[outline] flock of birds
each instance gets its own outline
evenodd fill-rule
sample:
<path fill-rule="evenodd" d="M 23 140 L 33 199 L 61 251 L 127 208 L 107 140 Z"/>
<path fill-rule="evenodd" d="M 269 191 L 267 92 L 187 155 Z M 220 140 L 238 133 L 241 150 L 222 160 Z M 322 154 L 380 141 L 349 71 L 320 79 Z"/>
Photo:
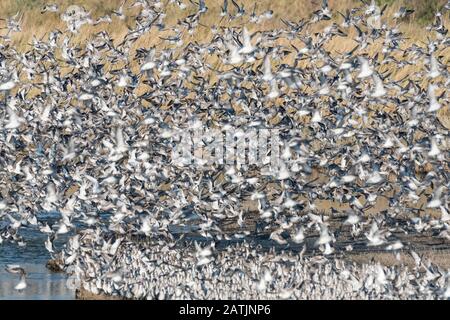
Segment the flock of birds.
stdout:
<path fill-rule="evenodd" d="M 35 37 L 25 52 L 13 46 L 13 35 L 22 30 L 20 14 L 5 20 L 0 45 L 0 247 L 5 241 L 27 246 L 21 230 L 33 228 L 46 235 L 45 247 L 78 286 L 82 285 L 90 292 L 141 298 L 450 298 L 449 272 L 423 260 L 413 251 L 417 266 L 413 270 L 370 263 L 361 266 L 333 257 L 338 229 L 330 225 L 328 216 L 343 216 L 342 226 L 348 229 L 350 243 L 344 250 L 352 251 L 351 239 L 363 239 L 365 246 L 398 253 L 410 247 L 394 235 L 429 233 L 446 241 L 450 240 L 449 187 L 449 121 L 437 116 L 448 104 L 449 72 L 445 53 L 450 43 L 444 17 L 450 9 L 449 1 L 426 29 L 427 43 L 410 43 L 398 26 L 414 12 L 403 6 L 389 22 L 374 1 L 335 15 L 326 2 L 308 18 L 295 21 L 281 19 L 282 27 L 250 32 L 264 22 L 278 19 L 272 10 L 258 11 L 256 3 L 252 10 L 235 1 L 224 0 L 216 25 L 204 26 L 202 18 L 209 10 L 204 0 L 197 3 L 180 0 L 129 0 L 109 15 L 95 19 L 83 8 L 71 7 L 62 13 L 58 5 L 45 5 L 41 14 L 60 14 L 68 30 L 53 30 L 41 39 Z M 181 165 L 171 159 L 179 134 L 192 129 L 195 118 L 206 128 L 275 129 L 281 133 L 282 157 L 290 162 L 281 174 L 261 174 L 265 168 L 245 164 L 229 168 L 215 162 L 199 168 L 195 163 Z M 113 39 L 105 30 L 97 33 L 80 45 L 73 39 L 87 25 L 100 25 L 126 19 L 128 10 L 139 11 L 123 39 Z M 172 26 L 166 25 L 166 7 L 193 11 Z M 259 250 L 245 240 L 263 238 L 284 251 Z M 26 272 L 18 265 L 8 265 L 6 271 L 22 275 L 16 290 L 26 290 Z M 178 249 L 189 236 L 182 231 L 186 227 L 205 245 L 195 242 L 185 250 Z M 155 46 L 136 47 L 144 37 L 163 32 Z M 347 208 L 324 213 L 318 202 L 342 203 Z M 302 245 L 313 253 L 307 257 L 289 251 L 290 245 Z M 334 49 L 333 42 L 354 40 L 351 50 Z M 212 33 L 202 41 L 190 40 L 203 27 Z M 381 198 L 387 200 L 387 208 L 369 216 L 368 210 L 376 208 Z M 223 240 L 239 242 L 217 251 L 214 244 Z M 58 249 L 53 243 L 60 237 L 68 237 L 67 243 Z M 55 218 L 50 221 L 41 214 L 51 212 Z M 132 237 L 145 238 L 145 243 L 133 241 Z M 253 228 L 247 227 L 250 220 L 257 220 Z M 231 231 L 224 228 L 232 221 Z M 205 139 L 205 146 L 215 142 Z"/>
<path fill-rule="evenodd" d="M 117 239 L 106 244 L 101 234 L 91 231 L 83 237 L 79 237 L 70 243 L 68 250 L 72 254 L 76 251 L 82 264 L 71 264 L 69 271 L 72 275 L 67 282 L 71 288 L 82 288 L 88 292 L 99 295 L 118 296 L 127 299 L 149 299 L 153 300 L 174 299 L 211 299 L 215 300 L 230 299 L 297 299 L 305 300 L 313 299 L 450 299 L 450 273 L 442 270 L 428 259 L 415 254 L 413 266 L 384 266 L 379 263 L 358 264 L 341 258 L 329 259 L 322 255 L 306 256 L 303 249 L 299 254 L 291 251 L 278 252 L 273 249 L 264 252 L 246 242 L 236 244 L 219 250 L 215 248 L 214 244 L 196 245 L 195 250 L 174 250 L 165 244 L 143 245 Z M 85 249 L 78 251 L 76 245 Z"/>

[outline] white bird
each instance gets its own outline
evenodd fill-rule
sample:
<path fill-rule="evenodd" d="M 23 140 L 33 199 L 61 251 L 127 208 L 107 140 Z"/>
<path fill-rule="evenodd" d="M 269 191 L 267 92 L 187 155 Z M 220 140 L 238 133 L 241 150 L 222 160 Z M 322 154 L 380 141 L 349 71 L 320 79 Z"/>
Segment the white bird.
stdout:
<path fill-rule="evenodd" d="M 443 294 L 443 298 L 445 299 L 449 299 L 450 297 L 450 282 L 449 280 L 445 290 Z"/>
<path fill-rule="evenodd" d="M 437 60 L 432 54 L 430 57 L 430 70 L 428 74 L 428 77 L 433 78 L 435 78 L 439 76 L 440 74 L 439 65 Z"/>
<path fill-rule="evenodd" d="M 16 274 L 20 274 L 20 280 L 14 288 L 18 291 L 21 291 L 27 288 L 26 275 L 26 273 L 24 269 L 19 265 L 6 265 L 5 270 L 10 273 Z"/>
<path fill-rule="evenodd" d="M 276 79 L 272 79 L 270 83 L 271 83 L 271 90 L 267 96 L 268 99 L 275 99 L 275 98 L 279 97 L 280 93 L 278 87 L 278 85 Z"/>
<path fill-rule="evenodd" d="M 6 129 L 16 129 L 20 127 L 25 121 L 25 119 L 17 115 L 16 112 L 9 107 L 7 107 L 7 111 L 9 116 L 9 119 L 6 125 L 5 126 Z"/>
<path fill-rule="evenodd" d="M 427 112 L 434 112 L 440 109 L 441 107 L 441 106 L 437 100 L 436 96 L 435 95 L 435 91 L 437 88 L 435 85 L 431 84 L 428 87 L 429 106 L 429 107 L 427 110 Z"/>
<path fill-rule="evenodd" d="M 50 238 L 50 236 L 48 236 L 46 241 L 45 242 L 45 247 L 49 253 L 54 253 L 53 246 L 53 244 Z"/>
<path fill-rule="evenodd" d="M 126 143 L 124 139 L 123 132 L 122 128 L 118 127 L 115 132 L 115 137 L 116 147 L 115 151 L 120 154 L 121 153 L 126 152 L 128 149 L 129 148 L 127 143 Z"/>
<path fill-rule="evenodd" d="M 298 244 L 303 242 L 305 238 L 304 232 L 304 228 L 302 225 L 297 231 L 293 237 L 292 236 L 292 241 Z"/>
<path fill-rule="evenodd" d="M 436 142 L 436 140 L 433 136 L 433 138 L 431 138 L 431 148 L 429 152 L 428 151 L 428 156 L 432 157 L 436 157 L 441 154 L 441 152 Z"/>
<path fill-rule="evenodd" d="M 384 272 L 383 268 L 379 263 L 376 268 L 376 275 L 375 282 L 380 286 L 384 287 L 388 283 L 385 272 Z"/>
<path fill-rule="evenodd" d="M 361 220 L 361 218 L 357 215 L 353 213 L 350 213 L 347 218 L 344 222 L 344 224 L 349 225 L 354 225 L 360 222 Z"/>
<path fill-rule="evenodd" d="M 375 83 L 375 89 L 373 93 L 372 92 L 372 97 L 377 98 L 379 98 L 385 95 L 386 93 L 383 83 L 381 79 L 378 75 L 374 74 L 373 77 L 373 79 Z"/>
<path fill-rule="evenodd" d="M 278 244 L 283 245 L 287 243 L 287 241 L 280 236 L 280 232 L 281 234 L 282 230 L 275 230 L 275 231 L 271 233 L 269 239 L 271 239 L 278 243 Z"/>
<path fill-rule="evenodd" d="M 245 26 L 243 29 L 243 46 L 239 51 L 240 54 L 248 54 L 252 53 L 255 49 L 255 48 L 251 43 L 251 36 L 249 32 Z"/>
<path fill-rule="evenodd" d="M 373 70 L 370 65 L 368 60 L 362 57 L 358 57 L 359 60 L 361 64 L 360 71 L 360 72 L 357 77 L 358 78 L 363 79 L 372 76 L 373 72 Z"/>
<path fill-rule="evenodd" d="M 427 204 L 427 208 L 437 208 L 441 207 L 442 203 L 441 196 L 444 189 L 445 188 L 446 188 L 443 184 L 435 189 L 433 193 L 432 198 Z"/>
<path fill-rule="evenodd" d="M 22 291 L 27 288 L 26 276 L 25 272 L 24 274 L 21 274 L 19 283 L 13 288 L 18 291 Z"/>
<path fill-rule="evenodd" d="M 315 246 L 324 245 L 330 243 L 332 240 L 333 242 L 333 236 L 329 233 L 328 228 L 325 224 L 321 224 L 320 226 L 321 232 L 319 237 L 316 241 L 315 244 Z"/>
<path fill-rule="evenodd" d="M 383 234 L 379 229 L 377 224 L 374 220 L 371 226 L 370 232 L 365 234 L 367 239 L 369 240 L 369 244 L 368 242 L 367 246 L 379 246 L 385 243 L 385 238 Z"/>
<path fill-rule="evenodd" d="M 450 221 L 450 214 L 447 209 L 443 206 L 440 206 L 441 213 L 441 217 L 440 220 L 444 222 L 446 222 Z"/>
<path fill-rule="evenodd" d="M 320 111 L 321 110 L 315 110 L 313 115 L 311 119 L 311 122 L 316 123 L 318 123 L 322 121 L 322 117 Z"/>
<path fill-rule="evenodd" d="M 405 246 L 399 241 L 397 241 L 391 244 L 386 247 L 386 250 L 399 250 L 403 248 Z"/>
<path fill-rule="evenodd" d="M 9 91 L 13 89 L 16 85 L 16 81 L 13 80 L 15 79 L 9 79 L 5 81 L 0 83 L 0 91 Z"/>
<path fill-rule="evenodd" d="M 57 4 L 47 4 L 42 8 L 41 13 L 42 14 L 46 12 L 58 12 L 59 10 L 59 8 Z"/>
<path fill-rule="evenodd" d="M 374 172 L 370 174 L 370 175 L 366 181 L 367 184 L 376 184 L 380 183 L 386 179 L 381 175 L 382 174 L 378 171 L 374 171 Z"/>
<path fill-rule="evenodd" d="M 267 82 L 271 82 L 274 77 L 272 73 L 271 68 L 270 56 L 268 55 L 267 54 L 264 60 L 264 73 L 262 79 L 262 80 Z"/>
<path fill-rule="evenodd" d="M 244 60 L 243 56 L 240 53 L 240 51 L 238 47 L 232 44 L 228 44 L 228 47 L 230 52 L 230 56 L 229 58 L 225 63 L 233 65 L 234 64 L 239 64 L 243 62 Z"/>

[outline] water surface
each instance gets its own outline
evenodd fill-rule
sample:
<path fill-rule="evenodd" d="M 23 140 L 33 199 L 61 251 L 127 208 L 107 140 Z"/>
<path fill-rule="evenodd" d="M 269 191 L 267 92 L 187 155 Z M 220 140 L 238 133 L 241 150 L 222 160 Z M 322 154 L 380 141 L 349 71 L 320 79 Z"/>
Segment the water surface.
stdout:
<path fill-rule="evenodd" d="M 30 230 L 25 230 L 22 234 L 26 241 L 26 246 L 21 247 L 16 244 L 12 244 L 5 241 L 0 246 L 0 300 L 59 300 L 74 299 L 75 295 L 73 290 L 68 289 L 66 285 L 66 275 L 62 273 L 54 273 L 47 269 L 45 265 L 51 257 L 44 247 L 45 236 L 36 231 Z M 21 292 L 14 289 L 19 280 L 19 275 L 15 274 L 11 274 L 5 271 L 5 264 L 19 264 L 27 271 L 27 288 Z"/>

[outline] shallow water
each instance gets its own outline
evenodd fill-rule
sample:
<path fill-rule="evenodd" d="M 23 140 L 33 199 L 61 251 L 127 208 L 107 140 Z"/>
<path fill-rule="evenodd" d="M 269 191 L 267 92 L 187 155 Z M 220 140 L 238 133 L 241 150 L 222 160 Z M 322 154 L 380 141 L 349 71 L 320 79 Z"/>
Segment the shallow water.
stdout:
<path fill-rule="evenodd" d="M 27 288 L 20 292 L 14 289 L 19 280 L 18 275 L 7 273 L 2 266 L 0 273 L 0 299 L 5 300 L 64 300 L 73 299 L 75 296 L 73 290 L 69 290 L 66 286 L 66 276 L 63 274 L 59 274 L 53 273 L 47 270 L 44 264 L 34 264 L 22 263 L 21 266 L 24 267 L 27 273 Z"/>
<path fill-rule="evenodd" d="M 38 232 L 32 231 L 28 231 L 26 236 L 27 244 L 24 248 L 17 245 L 5 242 L 0 245 L 0 300 L 48 300 L 59 300 L 74 299 L 75 295 L 74 291 L 67 288 L 66 283 L 66 275 L 62 273 L 54 273 L 48 270 L 45 266 L 50 257 L 44 246 L 45 237 Z M 21 292 L 14 289 L 19 280 L 19 275 L 15 274 L 10 274 L 5 271 L 5 264 L 18 264 L 22 266 L 27 273 L 27 288 Z"/>
<path fill-rule="evenodd" d="M 66 286 L 66 275 L 62 273 L 53 273 L 44 266 L 51 257 L 44 245 L 47 236 L 35 230 L 24 228 L 19 231 L 26 242 L 26 246 L 22 247 L 5 241 L 0 246 L 0 300 L 10 299 L 57 300 L 75 299 L 75 292 Z M 297 244 L 290 242 L 286 245 L 280 245 L 269 239 L 269 231 L 264 234 L 254 233 L 247 235 L 244 239 L 232 238 L 228 240 L 214 241 L 217 250 L 223 250 L 231 245 L 244 241 L 249 242 L 261 250 L 291 251 L 300 252 L 306 246 L 305 256 L 314 255 L 318 253 L 315 243 L 318 235 L 308 235 L 303 244 Z M 184 234 L 183 241 L 178 242 L 180 246 L 192 246 L 192 241 L 207 242 L 211 240 L 198 235 L 197 218 L 193 216 L 189 224 L 182 226 L 169 226 L 170 232 L 177 238 Z M 345 246 L 352 243 L 354 251 L 363 252 L 377 251 L 379 249 L 367 247 L 365 239 L 352 239 L 350 243 L 341 229 L 333 246 L 337 253 L 345 251 Z M 27 288 L 21 292 L 14 289 L 19 281 L 19 276 L 15 274 L 9 274 L 4 270 L 6 264 L 19 264 L 27 271 Z M 71 233 L 64 236 L 60 236 L 54 242 L 55 251 L 59 251 Z M 43 214 L 40 218 L 51 226 L 54 222 L 54 214 Z M 135 236 L 134 240 L 148 241 L 144 237 Z M 343 218 L 336 217 L 337 221 Z M 83 228 L 82 224 L 77 226 Z"/>

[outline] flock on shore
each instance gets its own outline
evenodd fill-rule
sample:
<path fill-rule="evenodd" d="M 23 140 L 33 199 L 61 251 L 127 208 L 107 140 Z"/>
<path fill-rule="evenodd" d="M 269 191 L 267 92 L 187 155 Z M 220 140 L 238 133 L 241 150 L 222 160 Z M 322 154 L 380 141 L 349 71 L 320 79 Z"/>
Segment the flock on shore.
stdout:
<path fill-rule="evenodd" d="M 54 3 L 42 7 L 41 15 L 58 15 L 67 29 L 50 31 L 41 38 L 35 36 L 25 49 L 15 46 L 14 35 L 24 31 L 20 13 L 0 21 L 0 246 L 12 243 L 26 248 L 25 230 L 38 230 L 48 239 L 42 244 L 69 276 L 68 285 L 94 293 L 141 299 L 245 299 L 262 298 L 285 299 L 425 299 L 450 298 L 450 272 L 414 251 L 407 235 L 427 235 L 445 244 L 450 241 L 449 189 L 450 175 L 448 31 L 446 26 L 450 2 L 440 8 L 432 22 L 421 30 L 424 41 L 413 41 L 403 34 L 400 27 L 414 14 L 413 8 L 401 7 L 391 18 L 374 2 L 362 1 L 345 12 L 333 12 L 325 0 L 309 17 L 292 22 L 271 11 L 233 1 L 224 0 L 214 25 L 203 25 L 202 18 L 210 12 L 205 0 L 126 0 L 110 14 L 98 18 L 82 7 L 61 8 Z M 180 134 L 201 128 L 268 129 L 280 134 L 281 159 L 289 163 L 281 171 L 271 170 L 268 160 L 261 165 L 208 163 L 173 161 L 173 151 L 180 143 Z M 398 266 L 384 266 L 374 261 L 359 265 L 345 258 L 347 253 L 365 249 L 392 252 L 400 262 Z M 101 26 L 129 19 L 132 10 L 134 23 L 128 23 L 127 34 L 118 40 L 103 30 L 79 44 L 75 38 L 90 26 Z M 16 290 L 26 290 L 26 270 L 17 265 L 7 265 L 6 271 L 20 275 Z M 179 10 L 181 18 L 173 25 L 166 24 L 168 8 Z M 164 32 L 155 45 L 141 46 L 144 38 Z M 401 265 L 403 252 L 414 257 L 414 266 Z M 266 30 L 259 27 L 277 19 L 281 26 Z M 338 248 L 337 239 L 345 230 L 347 246 Z M 206 27 L 211 31 L 203 39 L 191 40 Z M 336 45 L 351 40 L 352 46 L 347 50 Z M 205 138 L 204 146 L 214 144 L 213 139 Z M 68 239 L 63 245 L 56 245 L 58 239 Z"/>

